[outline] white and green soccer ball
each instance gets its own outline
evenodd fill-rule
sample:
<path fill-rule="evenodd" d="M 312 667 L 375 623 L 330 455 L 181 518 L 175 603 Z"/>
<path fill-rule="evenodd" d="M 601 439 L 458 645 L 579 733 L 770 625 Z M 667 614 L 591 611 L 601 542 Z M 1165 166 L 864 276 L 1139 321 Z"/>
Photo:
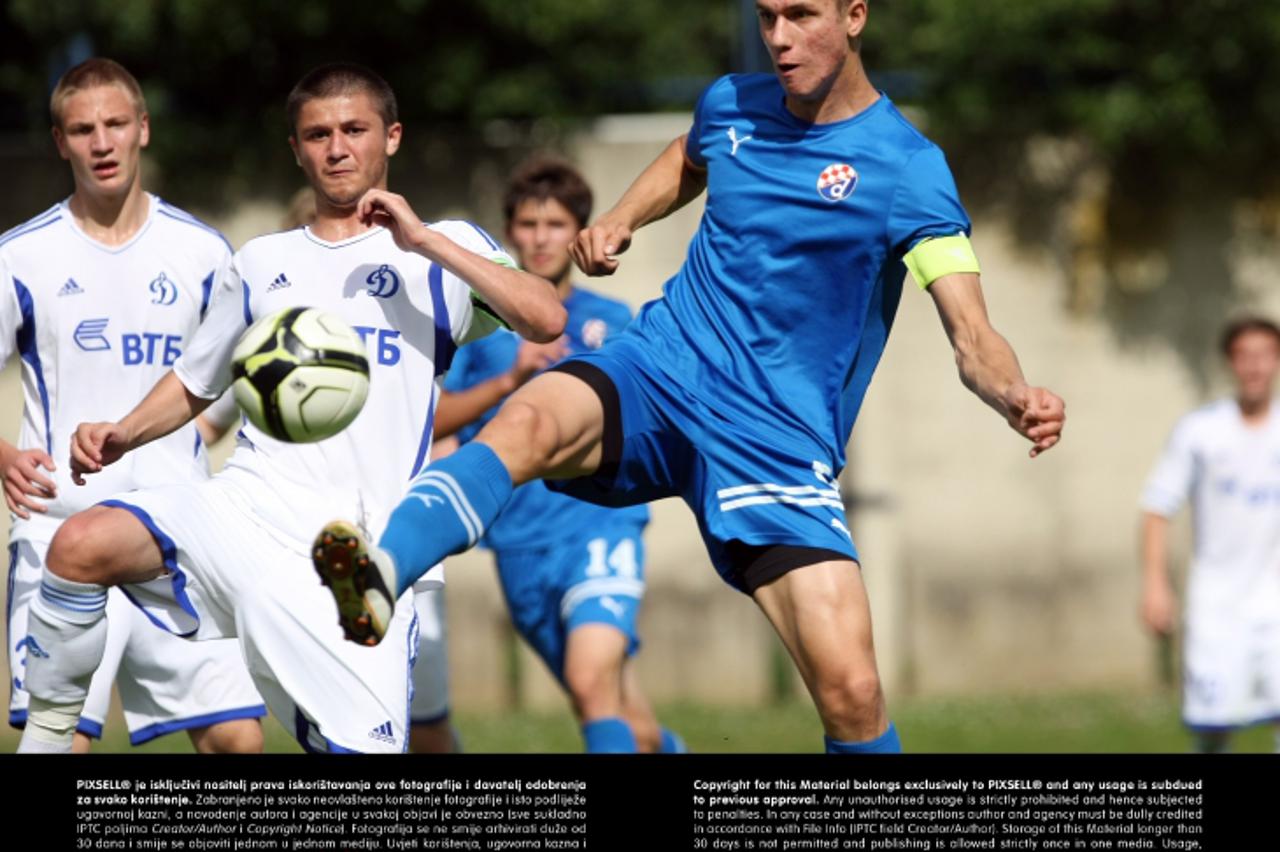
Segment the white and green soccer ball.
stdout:
<path fill-rule="evenodd" d="M 337 434 L 354 420 L 364 404 L 369 389 L 369 368 L 364 345 L 359 335 L 339 317 L 316 308 L 290 307 L 259 319 L 243 333 L 234 350 L 232 360 L 233 392 L 237 403 L 251 423 L 266 434 L 281 441 L 300 443 L 318 441 Z"/>

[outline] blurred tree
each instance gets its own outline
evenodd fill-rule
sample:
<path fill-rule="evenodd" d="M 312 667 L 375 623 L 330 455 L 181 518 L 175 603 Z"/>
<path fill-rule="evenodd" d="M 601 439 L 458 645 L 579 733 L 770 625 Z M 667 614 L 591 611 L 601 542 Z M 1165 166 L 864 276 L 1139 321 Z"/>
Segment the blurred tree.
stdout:
<path fill-rule="evenodd" d="M 1070 273 L 1069 305 L 1080 313 L 1103 309 L 1128 341 L 1171 334 L 1191 363 L 1200 365 L 1223 317 L 1247 296 L 1236 287 L 1229 248 L 1251 234 L 1274 233 L 1276 200 L 1280 195 L 1280 98 L 1280 4 L 1245 0 L 1035 0 L 898 0 L 871 4 L 868 51 L 871 67 L 910 67 L 923 72 L 918 102 L 928 117 L 928 133 L 946 148 L 969 197 L 1006 206 L 1024 241 L 1045 246 L 1059 256 Z"/>
<path fill-rule="evenodd" d="M 726 68 L 732 48 L 730 3 L 695 3 L 676 9 L 662 0 L 467 0 L 388 0 L 367 4 L 321 0 L 299 3 L 246 0 L 9 0 L 0 11 L 0 129 L 43 135 L 47 132 L 47 96 L 53 80 L 86 49 L 118 59 L 142 80 L 154 119 L 163 126 L 152 148 L 169 189 L 207 204 L 293 186 L 297 179 L 286 148 L 283 103 L 288 90 L 306 70 L 327 60 L 359 60 L 385 75 L 398 93 L 402 114 L 419 140 L 434 126 L 445 135 L 499 118 L 518 121 L 568 122 L 604 112 L 690 107 L 702 82 Z"/>

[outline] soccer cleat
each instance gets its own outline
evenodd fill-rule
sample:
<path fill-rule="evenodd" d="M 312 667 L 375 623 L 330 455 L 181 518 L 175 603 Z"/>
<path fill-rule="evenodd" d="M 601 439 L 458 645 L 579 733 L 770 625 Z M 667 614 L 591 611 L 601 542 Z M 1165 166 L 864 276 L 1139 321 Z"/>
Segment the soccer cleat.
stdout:
<path fill-rule="evenodd" d="M 394 614 L 396 581 L 394 567 L 382 551 L 366 545 L 359 530 L 352 524 L 342 521 L 333 521 L 325 525 L 316 540 L 313 550 L 313 563 L 322 582 L 331 592 L 338 607 L 339 621 L 347 640 L 368 646 L 377 645 L 384 636 Z"/>

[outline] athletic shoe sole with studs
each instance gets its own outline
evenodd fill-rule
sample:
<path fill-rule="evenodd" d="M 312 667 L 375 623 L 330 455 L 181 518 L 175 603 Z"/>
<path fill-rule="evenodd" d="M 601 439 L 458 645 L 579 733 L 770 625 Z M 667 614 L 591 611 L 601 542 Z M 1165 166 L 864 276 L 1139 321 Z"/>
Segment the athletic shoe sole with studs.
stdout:
<path fill-rule="evenodd" d="M 316 538 L 312 553 L 314 567 L 322 582 L 331 592 L 337 605 L 340 625 L 347 640 L 368 646 L 377 645 L 385 634 L 394 613 L 394 596 L 391 590 L 395 585 L 394 568 L 380 564 L 364 541 L 361 532 L 353 524 L 343 521 L 334 521 L 327 524 Z"/>

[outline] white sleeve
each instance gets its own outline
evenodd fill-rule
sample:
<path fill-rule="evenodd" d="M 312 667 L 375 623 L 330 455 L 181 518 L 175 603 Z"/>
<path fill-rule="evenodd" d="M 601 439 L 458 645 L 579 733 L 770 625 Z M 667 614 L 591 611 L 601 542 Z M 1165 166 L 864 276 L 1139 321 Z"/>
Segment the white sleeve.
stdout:
<path fill-rule="evenodd" d="M 1175 428 L 1156 466 L 1148 478 L 1141 499 L 1141 509 L 1165 517 L 1171 517 L 1179 511 L 1186 501 L 1194 484 L 1196 470 L 1193 422 L 1186 417 Z"/>
<path fill-rule="evenodd" d="M 454 341 L 459 345 L 479 339 L 500 328 L 506 324 L 495 314 L 471 288 L 469 284 L 445 269 L 442 283 Z M 472 223 L 460 220 L 446 220 L 430 225 L 432 229 L 442 233 L 461 246 L 491 261 L 513 269 L 519 268 L 513 258 L 485 231 Z"/>
<path fill-rule="evenodd" d="M 231 391 L 228 390 L 202 412 L 201 416 L 219 432 L 224 432 L 240 421 L 241 416 L 239 408 Z"/>
<path fill-rule="evenodd" d="M 186 349 L 174 364 L 174 372 L 186 388 L 193 394 L 204 399 L 217 399 L 231 383 L 230 359 L 235 346 L 248 324 L 247 294 L 242 284 L 235 259 L 229 259 L 218 270 L 209 306 L 203 321 L 194 334 Z"/>
<path fill-rule="evenodd" d="M 7 265 L 3 257 L 0 257 L 0 369 L 4 366 L 17 347 L 17 339 L 23 323 L 21 308 L 18 303 L 17 292 Z"/>

